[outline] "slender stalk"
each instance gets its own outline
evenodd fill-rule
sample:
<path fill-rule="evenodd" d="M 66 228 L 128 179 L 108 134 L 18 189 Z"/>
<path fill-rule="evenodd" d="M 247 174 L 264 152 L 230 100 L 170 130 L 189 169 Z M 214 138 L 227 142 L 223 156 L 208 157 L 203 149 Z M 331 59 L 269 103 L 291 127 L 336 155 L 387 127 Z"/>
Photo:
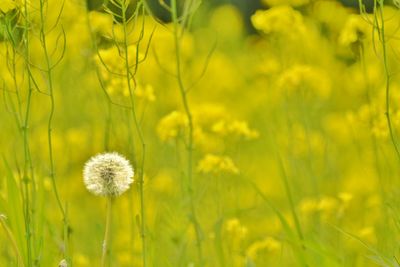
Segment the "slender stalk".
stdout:
<path fill-rule="evenodd" d="M 143 27 L 141 30 L 141 35 L 137 43 L 136 55 L 135 72 L 132 74 L 131 69 L 129 62 L 130 55 L 128 49 L 128 32 L 127 27 L 128 19 L 126 13 L 128 6 L 126 6 L 124 1 L 121 1 L 122 19 L 124 42 L 123 44 L 125 52 L 125 61 L 126 81 L 128 88 L 132 115 L 134 122 L 135 127 L 138 135 L 139 141 L 141 145 L 141 158 L 139 170 L 138 175 L 138 179 L 140 199 L 140 211 L 141 215 L 140 230 L 140 235 L 142 242 L 142 259 L 143 267 L 147 267 L 146 253 L 147 255 L 147 248 L 145 228 L 146 227 L 145 212 L 144 185 L 144 170 L 146 150 L 146 146 L 144 138 L 142 129 L 140 125 L 139 119 L 136 113 L 136 105 L 133 93 L 134 87 L 133 83 L 135 78 L 134 75 L 136 72 L 138 65 L 138 54 L 140 42 L 143 37 Z M 137 9 L 141 8 L 144 16 L 144 6 L 142 2 L 139 2 L 137 8 Z"/>
<path fill-rule="evenodd" d="M 400 151 L 396 142 L 393 128 L 392 124 L 390 108 L 390 87 L 391 77 L 388 64 L 387 47 L 387 42 L 385 34 L 385 29 L 384 14 L 383 10 L 384 6 L 384 0 L 378 0 L 379 6 L 379 12 L 381 25 L 379 33 L 382 47 L 383 58 L 383 62 L 385 74 L 385 80 L 386 102 L 386 108 L 385 112 L 390 138 L 398 158 L 400 161 Z M 379 29 L 379 25 L 377 21 L 377 26 Z"/>
<path fill-rule="evenodd" d="M 0 223 L 5 231 L 10 242 L 17 256 L 18 262 L 18 264 L 16 265 L 20 266 L 25 267 L 24 261 L 23 260 L 22 255 L 19 249 L 16 241 L 14 237 L 14 236 L 9 228 L 6 223 L 5 220 L 6 219 L 4 215 L 0 214 Z"/>
<path fill-rule="evenodd" d="M 105 232 L 104 239 L 103 243 L 102 250 L 101 267 L 105 267 L 106 265 L 106 257 L 108 250 L 110 235 L 111 224 L 112 210 L 112 203 L 113 199 L 110 195 L 108 198 L 107 196 L 107 210 L 106 219 Z"/>
<path fill-rule="evenodd" d="M 46 71 L 49 92 L 50 102 L 50 111 L 48 119 L 47 129 L 48 143 L 49 158 L 50 170 L 50 176 L 52 183 L 53 190 L 56 198 L 57 204 L 62 215 L 63 219 L 63 251 L 64 257 L 69 263 L 68 252 L 68 224 L 66 212 L 61 201 L 57 187 L 55 175 L 55 168 L 53 152 L 52 129 L 53 120 L 55 109 L 54 87 L 53 80 L 53 68 L 48 51 L 45 28 L 44 0 L 40 0 L 40 16 L 41 22 L 40 35 L 40 39 L 44 55 L 46 66 L 45 73 Z"/>
<path fill-rule="evenodd" d="M 193 134 L 194 130 L 192 113 L 190 109 L 187 95 L 187 91 L 182 78 L 182 70 L 180 52 L 180 47 L 179 24 L 177 12 L 177 4 L 176 0 L 171 0 L 171 7 L 172 19 L 174 26 L 174 39 L 176 55 L 176 75 L 183 104 L 186 116 L 188 120 L 188 131 L 187 154 L 187 171 L 188 189 L 190 204 L 190 216 L 195 228 L 197 248 L 197 252 L 200 265 L 203 265 L 202 240 L 200 225 L 197 218 L 195 205 L 194 201 L 193 178 L 192 180 L 193 172 Z"/>
<path fill-rule="evenodd" d="M 32 168 L 32 164 L 31 159 L 29 145 L 29 136 L 28 132 L 31 106 L 32 94 L 33 89 L 32 88 L 30 75 L 28 75 L 28 92 L 26 102 L 26 107 L 23 125 L 22 126 L 23 137 L 24 155 L 24 166 L 23 177 L 24 205 L 25 227 L 25 231 L 27 246 L 27 262 L 28 266 L 32 266 L 32 243 L 31 220 L 30 193 L 29 181 L 28 168 Z M 30 37 L 29 33 L 30 23 L 29 19 L 28 4 L 26 0 L 24 2 L 24 13 L 25 17 L 24 24 L 25 22 L 24 29 L 25 29 L 23 41 L 25 46 L 24 47 L 25 65 L 27 73 L 30 73 L 30 53 L 29 49 L 30 45 L 29 39 Z M 32 187 L 32 191 L 34 191 L 34 187 Z"/>
<path fill-rule="evenodd" d="M 300 256 L 302 260 L 302 264 L 306 267 L 308 267 L 309 266 L 306 259 L 307 259 L 306 254 L 306 247 L 304 244 L 305 239 L 298 215 L 296 211 L 295 202 L 294 204 L 293 196 L 291 191 L 289 182 L 285 169 L 282 159 L 278 153 L 278 159 L 283 179 L 285 189 L 286 193 L 289 203 L 291 213 L 295 224 L 295 228 L 301 245 L 300 250 Z"/>
<path fill-rule="evenodd" d="M 112 116 L 112 107 L 110 102 L 108 100 L 107 102 L 107 106 L 108 106 L 107 110 L 107 114 L 105 124 L 105 130 L 104 141 L 104 145 L 105 151 L 109 151 L 110 141 L 111 124 Z"/>
<path fill-rule="evenodd" d="M 293 198 L 288 179 L 282 160 L 278 154 L 278 157 L 279 163 L 281 170 L 285 189 L 289 202 L 290 208 L 295 224 L 296 229 L 298 236 L 303 243 L 304 240 L 304 236 L 301 228 L 300 221 L 297 214 Z"/>

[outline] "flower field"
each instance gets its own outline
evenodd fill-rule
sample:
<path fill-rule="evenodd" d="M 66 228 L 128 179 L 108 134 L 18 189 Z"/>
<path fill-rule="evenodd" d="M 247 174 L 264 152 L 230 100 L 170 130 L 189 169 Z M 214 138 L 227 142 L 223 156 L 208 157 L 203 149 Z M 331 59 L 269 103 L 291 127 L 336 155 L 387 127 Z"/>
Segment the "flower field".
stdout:
<path fill-rule="evenodd" d="M 174 267 L 318 267 L 339 267 L 400 266 L 400 2 L 382 0 L 345 2 L 321 0 L 202 1 L 192 0 L 0 0 L 0 266 L 11 267 L 51 266 Z"/>

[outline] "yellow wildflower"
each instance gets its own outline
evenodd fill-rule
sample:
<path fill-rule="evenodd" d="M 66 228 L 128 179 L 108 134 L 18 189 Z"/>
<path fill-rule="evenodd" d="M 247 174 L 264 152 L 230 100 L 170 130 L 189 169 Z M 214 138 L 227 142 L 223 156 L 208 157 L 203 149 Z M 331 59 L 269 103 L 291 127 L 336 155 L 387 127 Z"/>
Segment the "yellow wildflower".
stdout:
<path fill-rule="evenodd" d="M 282 248 L 281 242 L 272 237 L 268 237 L 263 240 L 257 241 L 251 244 L 247 250 L 246 249 L 246 254 L 249 258 L 254 259 L 256 258 L 258 254 L 262 251 L 271 252 L 279 250 Z"/>
<path fill-rule="evenodd" d="M 318 201 L 312 198 L 304 198 L 300 203 L 300 211 L 304 216 L 308 216 L 318 211 Z"/>
<path fill-rule="evenodd" d="M 168 141 L 173 139 L 177 137 L 184 129 L 187 125 L 188 124 L 188 120 L 186 115 L 178 111 L 173 111 L 161 119 L 158 125 L 157 130 L 159 136 L 162 141 Z"/>
<path fill-rule="evenodd" d="M 2 0 L 0 3 L 0 14 L 2 13 L 6 13 L 12 10 L 13 8 L 14 10 L 17 6 L 16 2 L 11 0 Z"/>
<path fill-rule="evenodd" d="M 340 34 L 339 38 L 339 42 L 340 44 L 345 46 L 361 41 L 366 37 L 364 36 L 368 36 L 371 30 L 369 25 L 361 15 L 354 15 L 354 14 L 349 16 L 343 29 Z"/>
<path fill-rule="evenodd" d="M 373 226 L 366 226 L 359 230 L 358 234 L 359 238 L 371 244 L 372 244 L 376 243 L 376 239 L 375 230 Z"/>
<path fill-rule="evenodd" d="M 278 87 L 286 91 L 290 95 L 297 93 L 301 93 L 305 96 L 312 95 L 318 96 L 322 98 L 326 98 L 330 95 L 331 87 L 331 82 L 329 76 L 322 70 L 315 67 L 310 66 L 306 65 L 295 65 L 282 73 L 278 80 Z"/>
<path fill-rule="evenodd" d="M 211 130 L 216 133 L 220 135 L 225 136 L 230 134 L 243 137 L 248 139 L 252 139 L 256 138 L 260 135 L 259 134 L 256 130 L 250 129 L 250 128 L 247 123 L 248 122 L 237 120 L 230 121 L 224 120 L 220 120 L 218 121 L 212 125 Z"/>
<path fill-rule="evenodd" d="M 103 35 L 106 34 L 107 30 L 111 29 L 113 23 L 111 15 L 104 13 L 93 11 L 89 13 L 89 18 L 91 27 L 93 32 L 98 32 Z"/>
<path fill-rule="evenodd" d="M 259 10 L 250 18 L 255 28 L 267 34 L 282 34 L 290 36 L 294 36 L 305 31 L 305 27 L 301 13 L 295 10 L 291 7 L 286 5 L 277 6 L 267 10 Z"/>
<path fill-rule="evenodd" d="M 156 99 L 154 92 L 154 90 L 152 86 L 148 84 L 144 85 L 146 86 L 138 85 L 137 88 L 135 90 L 135 96 L 136 96 L 148 102 L 154 102 Z"/>
<path fill-rule="evenodd" d="M 214 173 L 223 172 L 233 174 L 238 174 L 239 172 L 238 168 L 236 166 L 231 158 L 227 156 L 219 156 L 212 154 L 208 154 L 204 156 L 204 157 L 199 163 L 197 167 L 197 171 L 204 173 Z"/>

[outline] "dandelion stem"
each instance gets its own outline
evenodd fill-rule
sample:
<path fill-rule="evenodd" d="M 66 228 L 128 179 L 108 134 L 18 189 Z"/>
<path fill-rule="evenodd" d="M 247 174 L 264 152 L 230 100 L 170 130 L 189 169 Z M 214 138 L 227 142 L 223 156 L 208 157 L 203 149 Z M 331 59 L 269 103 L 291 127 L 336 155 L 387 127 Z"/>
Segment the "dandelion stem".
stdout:
<path fill-rule="evenodd" d="M 108 250 L 110 234 L 111 225 L 112 209 L 112 203 L 113 199 L 112 196 L 108 196 L 110 197 L 107 197 L 107 209 L 105 231 L 104 239 L 102 248 L 102 252 L 101 267 L 105 267 L 106 265 L 106 257 Z"/>

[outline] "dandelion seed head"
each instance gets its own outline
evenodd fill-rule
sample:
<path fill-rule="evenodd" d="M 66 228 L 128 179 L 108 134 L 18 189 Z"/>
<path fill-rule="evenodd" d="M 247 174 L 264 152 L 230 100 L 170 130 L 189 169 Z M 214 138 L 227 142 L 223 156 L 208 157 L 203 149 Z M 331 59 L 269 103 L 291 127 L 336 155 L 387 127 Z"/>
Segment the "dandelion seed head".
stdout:
<path fill-rule="evenodd" d="M 129 189 L 130 185 L 133 181 L 134 171 L 129 161 L 125 157 L 115 152 L 110 153 L 105 153 L 94 156 L 86 162 L 84 169 L 84 182 L 87 189 L 93 194 L 101 196 L 116 196 L 120 195 Z"/>

